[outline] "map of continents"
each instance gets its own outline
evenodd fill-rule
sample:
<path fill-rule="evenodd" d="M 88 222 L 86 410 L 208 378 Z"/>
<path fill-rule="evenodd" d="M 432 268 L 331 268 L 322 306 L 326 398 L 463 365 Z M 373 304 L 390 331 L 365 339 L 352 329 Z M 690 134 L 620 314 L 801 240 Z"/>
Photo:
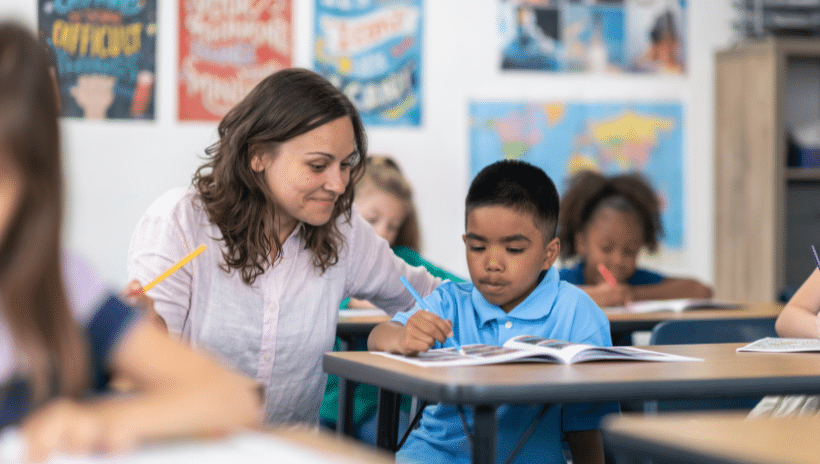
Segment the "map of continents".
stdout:
<path fill-rule="evenodd" d="M 470 178 L 474 177 L 484 166 L 501 159 L 521 159 L 542 167 L 553 180 L 561 194 L 564 190 L 568 177 L 581 169 L 590 169 L 609 174 L 638 170 L 646 175 L 659 195 L 663 204 L 662 218 L 665 231 L 663 246 L 672 249 L 680 249 L 683 245 L 683 206 L 682 158 L 683 148 L 682 109 L 680 103 L 545 103 L 523 102 L 470 102 L 470 141 L 471 167 Z"/>

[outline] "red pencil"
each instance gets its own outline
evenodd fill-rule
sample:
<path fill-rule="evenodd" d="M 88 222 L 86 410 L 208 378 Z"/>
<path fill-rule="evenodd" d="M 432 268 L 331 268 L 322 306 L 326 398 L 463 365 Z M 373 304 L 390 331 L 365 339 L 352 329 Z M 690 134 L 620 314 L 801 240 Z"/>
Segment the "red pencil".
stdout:
<path fill-rule="evenodd" d="M 603 263 L 598 263 L 598 270 L 603 277 L 606 282 L 609 286 L 617 286 L 617 281 L 611 273 L 606 267 Z"/>

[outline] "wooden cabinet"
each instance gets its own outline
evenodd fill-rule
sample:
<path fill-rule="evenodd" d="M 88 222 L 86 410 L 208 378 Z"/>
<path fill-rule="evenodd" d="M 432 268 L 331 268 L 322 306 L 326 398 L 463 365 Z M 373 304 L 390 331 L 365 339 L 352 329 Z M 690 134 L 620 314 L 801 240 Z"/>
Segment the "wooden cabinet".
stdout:
<path fill-rule="evenodd" d="M 768 301 L 776 299 L 783 289 L 799 285 L 815 267 L 809 245 L 820 246 L 820 168 L 788 167 L 787 160 L 789 135 L 796 125 L 820 122 L 820 41 L 804 39 L 768 39 L 764 41 L 742 43 L 716 54 L 715 145 L 715 288 L 717 298 Z"/>

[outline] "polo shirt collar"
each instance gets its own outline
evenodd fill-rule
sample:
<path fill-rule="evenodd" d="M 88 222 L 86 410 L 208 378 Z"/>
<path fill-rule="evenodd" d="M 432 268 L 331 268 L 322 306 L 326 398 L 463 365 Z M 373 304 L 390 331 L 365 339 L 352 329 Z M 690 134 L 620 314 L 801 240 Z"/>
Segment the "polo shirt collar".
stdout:
<path fill-rule="evenodd" d="M 539 284 L 530 295 L 509 313 L 499 307 L 488 302 L 481 294 L 476 287 L 473 287 L 471 297 L 474 309 L 478 316 L 482 326 L 492 320 L 514 318 L 528 320 L 536 320 L 548 316 L 558 295 L 559 275 L 557 269 L 553 266 L 547 272 Z"/>

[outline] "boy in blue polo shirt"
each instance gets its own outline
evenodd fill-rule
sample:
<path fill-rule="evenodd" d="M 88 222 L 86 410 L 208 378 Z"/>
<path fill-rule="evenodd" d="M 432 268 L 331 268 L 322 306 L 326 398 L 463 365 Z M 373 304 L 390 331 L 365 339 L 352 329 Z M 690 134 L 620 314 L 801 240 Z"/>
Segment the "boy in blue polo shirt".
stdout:
<path fill-rule="evenodd" d="M 463 236 L 471 282 L 445 282 L 425 299 L 429 312 L 417 307 L 375 327 L 368 339 L 369 350 L 411 354 L 443 346 L 450 336 L 460 344 L 484 344 L 501 345 L 513 336 L 525 334 L 602 346 L 611 346 L 608 320 L 598 306 L 580 289 L 559 279 L 557 270 L 552 267 L 561 249 L 555 234 L 560 201 L 554 184 L 542 170 L 525 162 L 506 160 L 487 166 L 473 180 L 466 199 L 466 232 Z M 574 464 L 604 463 L 604 454 L 598 427 L 602 415 L 618 411 L 617 403 L 605 404 L 569 404 L 551 407 L 517 457 L 516 462 L 565 463 L 561 440 L 568 442 Z M 438 404 L 426 407 L 420 422 L 396 457 L 399 462 L 470 463 L 470 446 L 455 406 Z M 540 406 L 505 405 L 497 408 L 499 463 L 506 458 L 540 410 Z"/>

